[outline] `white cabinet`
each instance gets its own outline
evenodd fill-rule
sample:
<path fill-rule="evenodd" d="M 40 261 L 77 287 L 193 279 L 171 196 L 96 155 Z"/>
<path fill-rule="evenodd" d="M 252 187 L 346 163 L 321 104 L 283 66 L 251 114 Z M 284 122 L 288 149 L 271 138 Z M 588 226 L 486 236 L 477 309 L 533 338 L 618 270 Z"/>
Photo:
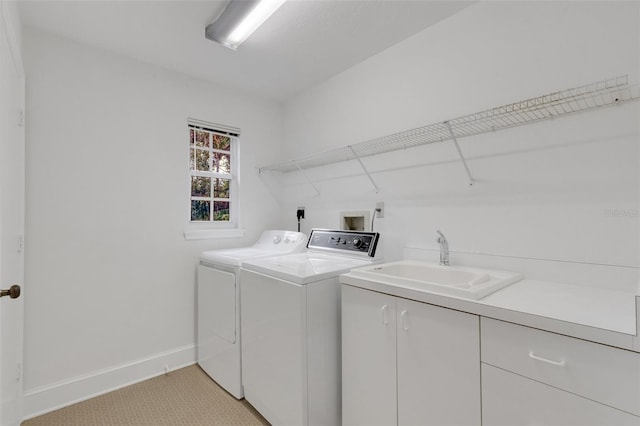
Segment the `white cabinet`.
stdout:
<path fill-rule="evenodd" d="M 640 426 L 640 418 L 608 406 L 492 366 L 487 364 L 482 364 L 482 426 L 505 426 L 552 425 L 563 426 L 570 425 L 593 426 L 614 425 L 618 426 L 629 425 Z"/>
<path fill-rule="evenodd" d="M 479 320 L 478 316 L 343 285 L 342 290 L 342 331 L 343 425 L 480 425 L 480 369 Z"/>
<path fill-rule="evenodd" d="M 482 348 L 482 385 L 483 425 L 640 425 L 640 354 L 633 352 L 483 317 L 481 322 Z"/>
<path fill-rule="evenodd" d="M 502 426 L 535 425 L 545 426 L 576 425 L 640 425 L 640 353 L 472 314 L 410 300 L 348 285 L 342 285 L 342 345 L 343 425 L 465 425 Z"/>
<path fill-rule="evenodd" d="M 343 425 L 352 425 L 389 426 L 397 423 L 396 386 L 396 320 L 395 297 L 346 286 L 342 286 L 342 417 Z"/>
<path fill-rule="evenodd" d="M 479 316 L 399 298 L 397 298 L 397 347 L 398 425 L 472 425 L 480 423 L 480 367 Z"/>

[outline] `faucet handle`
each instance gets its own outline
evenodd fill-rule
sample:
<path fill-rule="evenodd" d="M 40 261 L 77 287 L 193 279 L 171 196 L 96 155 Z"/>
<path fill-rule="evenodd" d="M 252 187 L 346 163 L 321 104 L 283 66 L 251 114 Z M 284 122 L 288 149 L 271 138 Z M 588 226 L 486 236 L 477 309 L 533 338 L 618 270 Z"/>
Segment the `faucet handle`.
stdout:
<path fill-rule="evenodd" d="M 436 241 L 440 246 L 440 265 L 445 266 L 449 266 L 449 248 L 447 239 L 441 231 L 439 230 L 436 231 L 439 236 Z"/>

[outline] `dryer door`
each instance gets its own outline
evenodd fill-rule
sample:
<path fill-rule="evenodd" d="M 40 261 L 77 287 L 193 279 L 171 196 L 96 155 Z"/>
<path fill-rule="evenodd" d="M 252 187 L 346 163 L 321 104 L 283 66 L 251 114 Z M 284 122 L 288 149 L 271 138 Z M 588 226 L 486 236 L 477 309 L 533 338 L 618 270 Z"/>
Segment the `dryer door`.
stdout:
<path fill-rule="evenodd" d="M 239 306 L 238 302 L 239 292 L 236 274 L 215 268 L 199 265 L 198 272 L 197 319 L 197 360 L 202 369 L 221 386 L 239 400 L 244 397 L 241 375 L 240 329 Z"/>
<path fill-rule="evenodd" d="M 199 265 L 198 270 L 198 334 L 200 342 L 204 342 L 216 336 L 230 343 L 235 343 L 237 338 L 236 325 L 236 277 L 233 273 Z"/>

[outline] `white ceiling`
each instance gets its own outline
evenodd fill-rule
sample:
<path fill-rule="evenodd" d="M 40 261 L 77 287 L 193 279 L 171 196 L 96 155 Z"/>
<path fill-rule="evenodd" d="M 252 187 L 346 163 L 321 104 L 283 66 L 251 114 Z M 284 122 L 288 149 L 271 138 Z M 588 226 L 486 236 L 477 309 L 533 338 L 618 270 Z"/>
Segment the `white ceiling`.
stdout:
<path fill-rule="evenodd" d="M 34 27 L 196 77 L 276 100 L 284 100 L 301 91 L 325 80 L 468 6 L 471 2 L 419 0 L 289 0 L 235 52 L 204 38 L 204 28 L 224 7 L 226 0 L 175 1 L 87 0 L 82 1 L 20 0 L 20 12 L 24 25 Z"/>

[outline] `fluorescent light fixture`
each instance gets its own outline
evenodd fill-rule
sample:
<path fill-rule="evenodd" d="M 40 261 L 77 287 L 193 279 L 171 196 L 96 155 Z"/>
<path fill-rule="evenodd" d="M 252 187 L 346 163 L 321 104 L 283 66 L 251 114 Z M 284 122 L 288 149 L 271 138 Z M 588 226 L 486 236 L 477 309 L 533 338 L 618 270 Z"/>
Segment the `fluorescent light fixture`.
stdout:
<path fill-rule="evenodd" d="M 241 44 L 261 25 L 287 0 L 229 0 L 228 4 L 220 15 L 211 24 L 207 25 L 205 32 L 205 37 L 210 40 L 214 41 L 234 50 Z"/>

